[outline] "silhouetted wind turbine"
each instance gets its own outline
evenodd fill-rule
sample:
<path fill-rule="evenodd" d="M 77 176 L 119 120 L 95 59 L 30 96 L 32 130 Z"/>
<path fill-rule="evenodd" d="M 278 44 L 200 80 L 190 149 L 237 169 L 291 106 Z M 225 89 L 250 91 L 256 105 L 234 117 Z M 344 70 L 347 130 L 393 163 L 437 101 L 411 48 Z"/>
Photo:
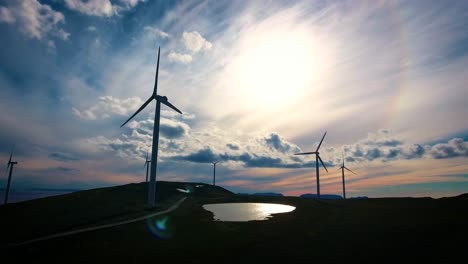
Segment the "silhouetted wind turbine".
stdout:
<path fill-rule="evenodd" d="M 317 196 L 320 200 L 320 192 L 319 175 L 319 160 L 327 172 L 328 174 L 328 171 L 325 165 L 319 155 L 319 149 L 323 141 L 325 136 L 326 136 L 327 132 L 325 132 L 315 152 L 296 153 L 295 155 L 308 155 L 315 154 L 316 156 L 316 172 L 317 190 Z"/>
<path fill-rule="evenodd" d="M 160 51 L 160 46 L 158 49 L 158 55 L 156 73 L 155 82 L 153 92 L 149 99 L 145 103 L 126 121 L 120 126 L 122 127 L 128 122 L 149 104 L 151 101 L 156 100 L 156 106 L 154 122 L 153 134 L 152 151 L 151 162 L 150 181 L 148 191 L 148 208 L 155 208 L 155 199 L 156 177 L 157 162 L 158 148 L 159 135 L 160 117 L 160 111 L 161 103 L 164 104 L 181 114 L 183 113 L 169 102 L 166 96 L 161 96 L 157 95 L 157 88 L 159 67 Z"/>
<path fill-rule="evenodd" d="M 151 162 L 151 160 L 148 160 L 148 155 L 149 157 L 148 151 L 147 153 L 144 167 L 146 167 L 146 178 L 145 182 L 148 182 L 148 175 L 149 169 L 149 165 Z"/>
<path fill-rule="evenodd" d="M 215 186 L 215 178 L 216 168 L 216 164 L 220 162 L 218 161 L 214 162 L 211 163 L 214 165 L 213 170 L 213 186 Z"/>
<path fill-rule="evenodd" d="M 342 175 L 343 191 L 343 198 L 346 199 L 345 184 L 345 178 L 344 169 L 345 169 L 356 175 L 356 173 L 355 173 L 345 166 L 344 161 L 344 155 L 343 153 L 343 158 L 341 167 L 337 170 L 341 169 L 342 171 Z"/>
<path fill-rule="evenodd" d="M 19 163 L 15 161 L 12 161 L 12 156 L 14 148 L 14 146 L 13 145 L 10 155 L 9 160 L 7 164 L 7 172 L 9 168 L 9 176 L 8 178 L 6 190 L 4 200 L 4 204 L 7 204 L 8 200 L 9 191 L 11 182 L 13 168 L 14 166 L 15 165 Z"/>

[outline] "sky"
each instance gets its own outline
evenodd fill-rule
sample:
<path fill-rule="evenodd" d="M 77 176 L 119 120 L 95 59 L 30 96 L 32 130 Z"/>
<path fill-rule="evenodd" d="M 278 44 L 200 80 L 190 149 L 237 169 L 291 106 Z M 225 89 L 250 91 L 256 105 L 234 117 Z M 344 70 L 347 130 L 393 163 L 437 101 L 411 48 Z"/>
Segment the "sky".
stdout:
<path fill-rule="evenodd" d="M 220 161 L 216 168 L 217 184 L 237 193 L 278 192 L 292 196 L 316 192 L 315 156 L 294 156 L 295 152 L 314 152 L 323 134 L 328 131 L 319 152 L 328 170 L 320 169 L 321 194 L 342 194 L 341 163 L 344 155 L 346 166 L 355 172 L 346 174 L 347 197 L 453 196 L 468 192 L 468 78 L 468 1 L 205 1 L 85 0 L 0 0 L 0 162 L 7 163 L 13 143 L 15 167 L 11 188 L 15 190 L 38 189 L 85 189 L 141 182 L 145 179 L 144 159 L 151 146 L 155 102 L 149 105 L 124 127 L 120 127 L 151 95 L 154 84 L 158 46 L 161 52 L 158 92 L 182 111 L 181 115 L 162 105 L 157 180 L 212 183 L 213 161 Z M 5 188 L 7 177 L 1 174 L 0 188 Z"/>

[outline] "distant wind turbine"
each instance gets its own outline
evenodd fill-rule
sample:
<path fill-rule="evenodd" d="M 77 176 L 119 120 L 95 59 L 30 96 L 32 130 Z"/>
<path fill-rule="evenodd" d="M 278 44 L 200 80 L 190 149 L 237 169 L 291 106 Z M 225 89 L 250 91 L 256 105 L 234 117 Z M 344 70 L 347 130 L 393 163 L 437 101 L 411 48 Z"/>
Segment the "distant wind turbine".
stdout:
<path fill-rule="evenodd" d="M 12 174 L 14 165 L 18 164 L 18 162 L 14 161 L 12 161 L 12 156 L 14 148 L 14 146 L 13 145 L 10 155 L 9 160 L 7 164 L 7 172 L 9 168 L 9 176 L 8 178 L 6 190 L 4 200 L 4 204 L 7 204 L 8 200 L 9 191 L 11 182 Z"/>
<path fill-rule="evenodd" d="M 148 199 L 147 203 L 149 208 L 155 208 L 155 200 L 156 178 L 157 161 L 158 149 L 159 133 L 160 119 L 160 113 L 161 103 L 164 104 L 181 114 L 183 113 L 169 102 L 167 96 L 161 96 L 157 95 L 157 88 L 159 67 L 160 53 L 160 46 L 158 49 L 158 55 L 156 73 L 154 88 L 152 94 L 146 102 L 125 122 L 120 126 L 122 127 L 148 105 L 151 101 L 156 100 L 156 106 L 154 122 L 153 134 L 152 151 L 151 162 L 150 181 L 148 191 Z"/>
<path fill-rule="evenodd" d="M 319 161 L 320 161 L 322 165 L 328 173 L 328 171 L 325 165 L 319 155 L 319 149 L 327 133 L 328 132 L 325 132 L 315 152 L 296 153 L 295 155 L 308 155 L 315 154 L 316 156 L 316 170 L 317 192 L 317 196 L 320 200 L 320 191 L 319 174 Z"/>
<path fill-rule="evenodd" d="M 213 170 L 213 186 L 215 186 L 215 178 L 216 168 L 216 164 L 220 162 L 218 161 L 214 162 L 211 163 L 214 165 Z"/>
<path fill-rule="evenodd" d="M 356 173 L 355 173 L 345 166 L 344 161 L 344 155 L 343 153 L 343 158 L 341 167 L 337 170 L 341 169 L 342 171 L 342 175 L 343 191 L 343 198 L 346 199 L 345 184 L 345 176 L 344 171 L 345 169 L 356 175 Z"/>
<path fill-rule="evenodd" d="M 148 160 L 149 155 L 147 151 L 147 153 L 144 167 L 146 167 L 146 178 L 145 182 L 148 182 L 148 175 L 149 169 L 149 165 L 151 162 L 151 160 Z"/>

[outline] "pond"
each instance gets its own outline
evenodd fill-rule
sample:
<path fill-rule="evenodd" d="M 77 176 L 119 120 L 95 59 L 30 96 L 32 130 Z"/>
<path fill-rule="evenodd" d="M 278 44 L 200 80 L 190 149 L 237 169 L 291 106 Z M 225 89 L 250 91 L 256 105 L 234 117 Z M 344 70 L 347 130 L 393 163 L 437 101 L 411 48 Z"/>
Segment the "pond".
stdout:
<path fill-rule="evenodd" d="M 287 213 L 296 210 L 294 206 L 285 205 L 281 204 L 261 203 L 223 203 L 219 204 L 207 204 L 203 205 L 203 208 L 213 213 L 215 221 L 243 221 L 262 220 L 266 220 L 273 216 L 271 214 L 283 213 Z"/>

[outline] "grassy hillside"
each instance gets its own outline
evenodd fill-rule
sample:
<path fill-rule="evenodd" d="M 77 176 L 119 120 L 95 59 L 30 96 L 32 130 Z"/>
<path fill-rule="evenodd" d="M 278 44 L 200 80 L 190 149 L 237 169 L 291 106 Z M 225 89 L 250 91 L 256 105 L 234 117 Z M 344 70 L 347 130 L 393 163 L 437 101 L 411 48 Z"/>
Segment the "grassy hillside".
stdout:
<path fill-rule="evenodd" d="M 182 197 L 188 197 L 179 208 L 165 216 L 126 225 L 50 240 L 13 248 L 3 248 L 1 253 L 18 260 L 28 259 L 41 262 L 63 261 L 65 256 L 67 262 L 102 261 L 132 262 L 153 261 L 163 258 L 173 261 L 194 263 L 227 261 L 239 263 L 262 260 L 277 260 L 283 256 L 288 256 L 288 261 L 311 261 L 316 257 L 329 260 L 369 260 L 379 262 L 391 260 L 400 260 L 407 254 L 427 259 L 439 258 L 446 260 L 457 256 L 466 257 L 466 240 L 468 233 L 468 195 L 441 199 L 419 198 L 397 198 L 354 200 L 318 200 L 293 197 L 270 197 L 235 195 L 223 188 L 206 185 L 197 188 L 195 183 L 157 182 L 157 211 L 165 209 Z M 5 245 L 67 230 L 126 219 L 151 213 L 145 209 L 147 184 L 142 183 L 84 191 L 9 205 L 0 208 L 0 245 Z M 201 208 L 204 203 L 233 202 L 275 202 L 296 206 L 296 210 L 287 214 L 280 214 L 267 221 L 235 222 L 213 222 L 211 213 Z M 158 233 L 152 226 L 159 221 L 167 228 Z M 176 188 L 191 189 L 189 193 L 178 192 Z"/>

